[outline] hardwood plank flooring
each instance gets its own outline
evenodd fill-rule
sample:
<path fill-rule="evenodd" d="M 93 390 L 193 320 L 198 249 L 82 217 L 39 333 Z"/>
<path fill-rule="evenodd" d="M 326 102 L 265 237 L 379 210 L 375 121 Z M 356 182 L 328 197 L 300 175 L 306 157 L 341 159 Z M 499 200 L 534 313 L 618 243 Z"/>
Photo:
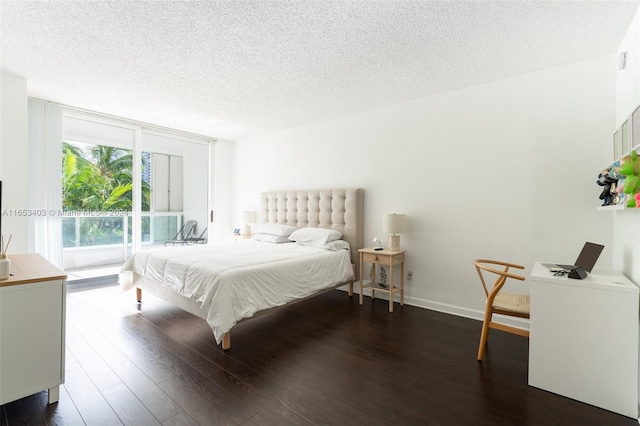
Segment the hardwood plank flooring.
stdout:
<path fill-rule="evenodd" d="M 636 420 L 527 386 L 528 339 L 493 330 L 484 363 L 476 361 L 481 322 L 408 306 L 396 306 L 391 315 L 386 300 L 365 298 L 364 306 L 340 291 L 330 292 L 243 323 L 233 329 L 231 350 L 224 353 L 216 343 L 207 323 L 146 293 L 140 306 L 135 302 L 133 292 L 121 294 L 117 285 L 68 293 L 66 381 L 60 390 L 60 402 L 48 406 L 46 391 L 0 406 L 0 426 L 43 425 L 303 425 L 638 425 Z"/>

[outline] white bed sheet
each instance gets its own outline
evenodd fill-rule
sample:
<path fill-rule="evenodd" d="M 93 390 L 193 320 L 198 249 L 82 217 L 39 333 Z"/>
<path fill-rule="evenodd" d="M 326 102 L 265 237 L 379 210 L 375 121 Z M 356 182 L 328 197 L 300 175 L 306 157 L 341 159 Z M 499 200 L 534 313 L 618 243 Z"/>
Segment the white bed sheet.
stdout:
<path fill-rule="evenodd" d="M 206 320 L 212 329 L 217 343 L 221 342 L 224 335 L 241 319 L 251 317 L 257 312 L 310 296 L 317 292 L 355 279 L 349 250 L 331 251 L 292 243 L 276 244 L 245 240 L 226 244 L 198 245 L 162 248 L 142 251 L 129 258 L 121 270 L 120 283 L 124 291 L 133 288 L 130 272 L 135 272 L 201 304 L 201 310 L 206 313 Z"/>

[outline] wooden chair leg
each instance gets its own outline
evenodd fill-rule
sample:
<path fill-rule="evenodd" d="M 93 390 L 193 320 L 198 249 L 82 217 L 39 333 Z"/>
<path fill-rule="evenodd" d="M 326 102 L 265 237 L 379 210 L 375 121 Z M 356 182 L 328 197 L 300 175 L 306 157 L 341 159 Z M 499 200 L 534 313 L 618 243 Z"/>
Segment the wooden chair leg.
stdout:
<path fill-rule="evenodd" d="M 489 307 L 485 313 L 482 329 L 477 357 L 478 361 L 482 361 L 484 357 L 484 353 L 485 351 L 490 329 L 490 324 L 492 317 L 492 311 Z"/>

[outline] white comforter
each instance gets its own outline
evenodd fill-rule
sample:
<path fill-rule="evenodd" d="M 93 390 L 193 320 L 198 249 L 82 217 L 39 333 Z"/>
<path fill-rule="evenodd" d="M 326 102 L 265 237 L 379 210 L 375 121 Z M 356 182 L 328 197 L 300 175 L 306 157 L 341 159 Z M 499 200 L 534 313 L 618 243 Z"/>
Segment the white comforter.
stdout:
<path fill-rule="evenodd" d="M 142 251 L 129 258 L 122 268 L 120 283 L 124 290 L 133 288 L 131 280 L 126 278 L 128 272 L 135 272 L 201 304 L 201 310 L 207 313 L 205 318 L 213 331 L 216 341 L 220 343 L 225 333 L 242 318 L 250 317 L 258 311 L 285 304 L 290 301 L 307 297 L 321 290 L 354 280 L 349 250 L 332 251 L 299 245 L 295 243 L 275 244 L 246 240 L 227 244 L 172 247 Z"/>

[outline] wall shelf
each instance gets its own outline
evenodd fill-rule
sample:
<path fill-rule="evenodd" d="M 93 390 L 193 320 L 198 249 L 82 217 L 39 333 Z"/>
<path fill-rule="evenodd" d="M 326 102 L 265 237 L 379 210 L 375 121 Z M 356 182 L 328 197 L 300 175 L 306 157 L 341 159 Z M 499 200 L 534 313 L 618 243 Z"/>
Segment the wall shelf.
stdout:
<path fill-rule="evenodd" d="M 626 204 L 617 205 L 601 206 L 597 207 L 597 211 L 606 211 L 623 210 L 627 209 L 627 208 Z"/>
<path fill-rule="evenodd" d="M 624 157 L 628 155 L 633 151 L 640 155 L 640 124 L 640 105 L 634 111 L 616 131 L 613 135 L 613 144 L 614 162 L 619 161 Z M 611 211 L 631 209 L 627 207 L 626 202 L 622 204 L 603 206 L 598 206 L 596 211 Z"/>

